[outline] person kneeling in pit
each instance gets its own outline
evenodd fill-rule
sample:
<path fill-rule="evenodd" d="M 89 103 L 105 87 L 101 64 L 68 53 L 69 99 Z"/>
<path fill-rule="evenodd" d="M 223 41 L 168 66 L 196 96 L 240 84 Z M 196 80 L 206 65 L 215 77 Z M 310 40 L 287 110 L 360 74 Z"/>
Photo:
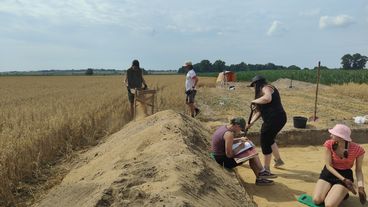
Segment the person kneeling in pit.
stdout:
<path fill-rule="evenodd" d="M 355 163 L 355 170 L 358 188 L 359 200 L 363 206 L 367 201 L 366 193 L 364 189 L 364 179 L 362 167 L 364 162 L 363 160 L 365 152 L 364 148 L 358 144 L 352 141 L 351 134 L 351 129 L 347 126 L 343 124 L 336 124 L 333 128 L 328 130 L 330 134 L 330 138 L 324 144 L 325 149 L 324 156 L 325 165 L 320 174 L 320 176 L 316 184 L 313 196 L 313 202 L 318 205 L 324 203 L 325 206 L 339 206 L 341 202 L 349 197 L 349 191 L 356 194 L 352 168 Z"/>
<path fill-rule="evenodd" d="M 233 149 L 233 144 L 239 142 L 244 142 L 249 139 L 245 137 L 238 138 L 234 138 L 235 136 L 240 134 L 245 128 L 245 121 L 242 117 L 238 117 L 232 119 L 228 125 L 224 125 L 218 128 L 214 133 L 212 137 L 212 149 L 216 162 L 220 165 L 230 169 L 231 169 L 243 163 L 237 163 L 234 158 L 236 153 Z M 278 177 L 266 170 L 262 165 L 258 155 L 257 155 L 249 160 L 249 164 L 254 173 L 256 177 L 255 185 L 270 185 L 274 184 L 274 181 L 268 179 Z"/>

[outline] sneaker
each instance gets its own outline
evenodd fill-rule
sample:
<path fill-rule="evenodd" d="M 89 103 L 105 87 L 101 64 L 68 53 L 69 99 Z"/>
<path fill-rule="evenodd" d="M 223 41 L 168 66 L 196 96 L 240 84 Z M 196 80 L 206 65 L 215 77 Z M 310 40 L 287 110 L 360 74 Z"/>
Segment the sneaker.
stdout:
<path fill-rule="evenodd" d="M 268 179 L 277 178 L 277 175 L 274 174 L 269 171 L 265 170 L 262 172 L 261 172 L 258 174 L 259 178 L 266 178 Z"/>
<path fill-rule="evenodd" d="M 275 158 L 274 161 L 275 162 L 274 167 L 277 168 L 283 166 L 285 163 L 280 159 L 276 160 Z"/>
<path fill-rule="evenodd" d="M 196 116 L 200 113 L 200 109 L 196 108 L 195 109 L 195 116 Z"/>
<path fill-rule="evenodd" d="M 255 182 L 256 185 L 262 186 L 266 186 L 273 185 L 274 183 L 274 181 L 262 178 L 257 178 Z"/>

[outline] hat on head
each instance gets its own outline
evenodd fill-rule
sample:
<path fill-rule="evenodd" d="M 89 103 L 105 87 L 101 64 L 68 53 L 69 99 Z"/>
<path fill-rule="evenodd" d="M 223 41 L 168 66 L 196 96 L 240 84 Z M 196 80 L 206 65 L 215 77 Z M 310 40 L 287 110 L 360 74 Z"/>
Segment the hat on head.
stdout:
<path fill-rule="evenodd" d="M 190 61 L 186 61 L 183 66 L 185 67 L 188 66 L 192 66 L 192 62 Z"/>
<path fill-rule="evenodd" d="M 134 61 L 133 59 L 132 66 L 136 66 L 139 67 L 139 61 L 135 59 Z"/>
<path fill-rule="evenodd" d="M 349 127 L 343 124 L 336 124 L 333 128 L 328 130 L 330 133 L 343 139 L 346 141 L 352 141 L 351 136 L 350 138 L 351 132 L 351 131 Z"/>
<path fill-rule="evenodd" d="M 254 87 L 254 84 L 259 81 L 265 81 L 266 80 L 263 76 L 257 75 L 252 78 L 252 83 L 251 81 L 250 85 L 247 86 L 249 87 Z"/>
<path fill-rule="evenodd" d="M 231 124 L 235 124 L 240 126 L 243 131 L 245 129 L 245 125 L 246 123 L 244 118 L 240 117 L 237 117 L 231 120 Z"/>

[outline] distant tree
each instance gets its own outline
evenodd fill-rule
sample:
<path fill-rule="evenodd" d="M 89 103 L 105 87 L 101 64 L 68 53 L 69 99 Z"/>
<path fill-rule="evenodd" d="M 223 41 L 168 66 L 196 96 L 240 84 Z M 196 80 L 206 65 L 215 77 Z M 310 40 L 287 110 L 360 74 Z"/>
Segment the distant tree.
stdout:
<path fill-rule="evenodd" d="M 275 64 L 273 63 L 268 63 L 264 66 L 269 70 L 277 69 Z"/>
<path fill-rule="evenodd" d="M 224 61 L 220 60 L 216 60 L 213 64 L 213 67 L 214 71 L 218 72 L 222 72 L 222 71 L 226 70 L 226 66 Z"/>
<path fill-rule="evenodd" d="M 249 68 L 247 64 L 243 62 L 242 62 L 236 66 L 240 67 L 239 68 L 238 71 L 242 71 L 249 70 Z"/>
<path fill-rule="evenodd" d="M 238 64 L 232 64 L 229 66 L 226 65 L 224 61 L 220 60 L 216 60 L 213 64 L 208 60 L 203 60 L 199 63 L 193 64 L 195 71 L 199 73 L 204 72 L 221 72 L 225 70 L 228 70 L 236 72 L 240 71 L 261 70 L 281 70 L 288 69 L 297 70 L 301 70 L 301 68 L 295 65 L 294 65 L 287 67 L 280 65 L 276 65 L 272 63 L 262 64 L 247 64 L 243 62 L 242 62 Z M 178 69 L 178 73 L 184 73 L 186 72 L 183 66 Z"/>
<path fill-rule="evenodd" d="M 353 58 L 353 68 L 356 69 L 362 69 L 364 68 L 367 61 L 368 61 L 368 57 L 362 55 L 358 53 L 357 53 L 352 56 Z"/>
<path fill-rule="evenodd" d="M 353 55 L 347 54 L 345 54 L 341 59 L 342 68 L 345 69 L 349 70 L 354 69 L 362 69 L 365 67 L 367 60 L 368 62 L 368 57 L 362 55 L 358 53 L 357 53 Z"/>
<path fill-rule="evenodd" d="M 180 67 L 178 70 L 179 75 L 181 73 L 185 73 L 185 71 L 184 67 Z"/>
<path fill-rule="evenodd" d="M 248 67 L 246 63 L 242 62 L 238 64 L 231 64 L 228 68 L 229 71 L 233 71 L 236 72 L 240 71 L 244 71 L 248 70 Z"/>
<path fill-rule="evenodd" d="M 85 73 L 85 75 L 93 75 L 93 69 L 92 68 L 88 68 Z"/>
<path fill-rule="evenodd" d="M 341 60 L 342 68 L 345 69 L 352 69 L 353 67 L 353 58 L 350 54 L 346 54 L 341 58 L 342 62 Z"/>
<path fill-rule="evenodd" d="M 301 68 L 295 65 L 292 65 L 287 68 L 289 70 L 301 70 Z"/>
<path fill-rule="evenodd" d="M 326 66 L 324 66 L 320 65 L 320 70 L 325 70 L 330 69 Z M 313 69 L 316 70 L 314 69 L 318 69 L 318 66 L 315 66 Z"/>
<path fill-rule="evenodd" d="M 195 71 L 202 72 L 211 72 L 212 70 L 212 65 L 210 61 L 208 60 L 202 60 L 198 65 L 198 67 L 194 68 L 197 70 Z"/>

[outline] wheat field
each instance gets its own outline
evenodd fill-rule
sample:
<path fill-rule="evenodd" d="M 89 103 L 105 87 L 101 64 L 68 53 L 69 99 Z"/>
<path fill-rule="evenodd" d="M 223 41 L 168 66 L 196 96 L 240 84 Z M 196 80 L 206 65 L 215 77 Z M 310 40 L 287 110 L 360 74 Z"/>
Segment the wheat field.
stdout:
<path fill-rule="evenodd" d="M 99 139 L 118 131 L 125 124 L 130 121 L 130 108 L 127 97 L 127 91 L 123 84 L 124 77 L 120 76 L 65 76 L 53 77 L 0 77 L 0 202 L 0 206 L 14 201 L 14 195 L 18 194 L 17 187 L 20 181 L 30 182 L 39 178 L 42 167 L 51 163 L 58 158 L 63 157 L 82 147 L 97 144 Z M 161 75 L 157 76 L 145 76 L 146 81 L 150 89 L 154 89 L 158 91 L 156 98 L 156 111 L 168 109 L 172 109 L 181 112 L 185 110 L 184 97 L 184 75 Z"/>

